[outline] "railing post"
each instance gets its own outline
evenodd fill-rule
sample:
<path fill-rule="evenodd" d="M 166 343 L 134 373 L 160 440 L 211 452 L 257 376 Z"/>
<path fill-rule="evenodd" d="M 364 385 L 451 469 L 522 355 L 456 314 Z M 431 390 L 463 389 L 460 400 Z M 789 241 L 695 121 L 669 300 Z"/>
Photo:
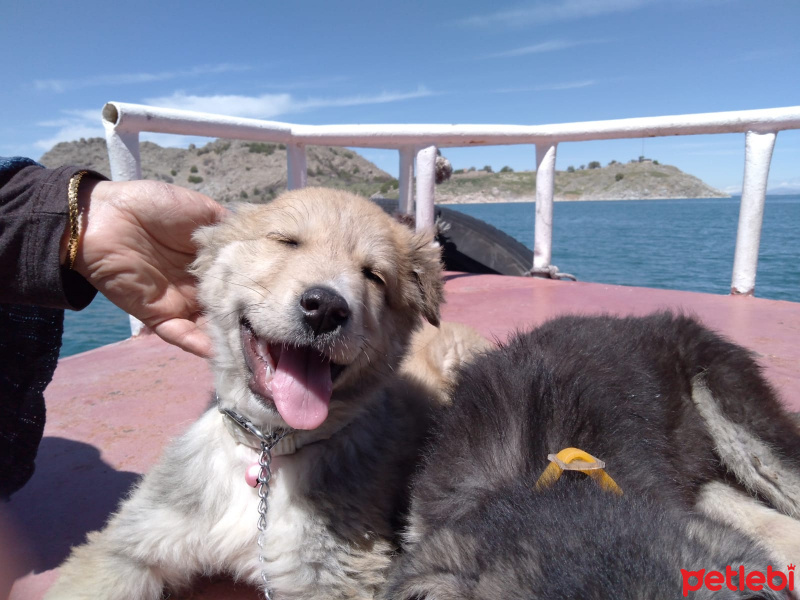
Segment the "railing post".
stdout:
<path fill-rule="evenodd" d="M 103 115 L 103 123 L 106 135 L 107 149 L 109 156 L 111 176 L 113 181 L 127 181 L 142 179 L 139 142 L 139 131 L 126 132 L 115 129 L 116 118 L 112 112 L 107 112 L 104 106 Z M 137 336 L 145 330 L 144 323 L 129 314 L 129 320 L 132 337 Z"/>
<path fill-rule="evenodd" d="M 556 155 L 557 143 L 536 144 L 536 195 L 533 269 L 550 267 L 552 256 L 553 199 Z"/>
<path fill-rule="evenodd" d="M 110 163 L 111 177 L 113 181 L 125 181 L 142 179 L 139 140 L 139 130 L 125 131 L 116 127 L 119 117 L 116 108 L 113 104 L 109 103 L 102 108 L 102 120 L 106 136 L 107 148 Z"/>
<path fill-rule="evenodd" d="M 749 130 L 746 135 L 745 163 L 743 184 L 731 286 L 731 295 L 753 295 L 755 283 L 769 169 L 777 133 L 773 132 L 761 133 Z"/>
<path fill-rule="evenodd" d="M 307 186 L 307 159 L 304 144 L 299 144 L 291 143 L 287 145 L 287 186 L 289 190 L 299 189 Z"/>
<path fill-rule="evenodd" d="M 399 173 L 398 177 L 399 185 L 398 211 L 402 214 L 412 214 L 414 207 L 413 185 L 414 169 L 414 149 L 409 147 L 399 148 Z"/>
<path fill-rule="evenodd" d="M 416 157 L 416 227 L 417 231 L 427 228 L 432 228 L 434 223 L 434 201 L 435 179 L 436 146 L 429 146 L 418 150 Z"/>

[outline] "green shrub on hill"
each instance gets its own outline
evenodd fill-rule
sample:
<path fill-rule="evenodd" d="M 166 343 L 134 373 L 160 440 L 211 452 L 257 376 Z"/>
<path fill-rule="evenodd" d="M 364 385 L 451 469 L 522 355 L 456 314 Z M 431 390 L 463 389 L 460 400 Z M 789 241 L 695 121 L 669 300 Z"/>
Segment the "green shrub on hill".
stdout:
<path fill-rule="evenodd" d="M 250 153 L 256 153 L 269 155 L 273 154 L 276 148 L 276 145 L 269 143 L 263 143 L 255 142 L 245 144 L 246 147 L 248 147 Z"/>

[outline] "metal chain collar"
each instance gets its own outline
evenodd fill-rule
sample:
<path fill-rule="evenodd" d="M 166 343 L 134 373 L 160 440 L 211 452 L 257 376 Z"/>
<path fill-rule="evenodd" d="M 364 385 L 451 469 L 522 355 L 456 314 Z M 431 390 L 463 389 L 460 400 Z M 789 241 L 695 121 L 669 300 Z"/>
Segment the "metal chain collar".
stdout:
<path fill-rule="evenodd" d="M 266 600 L 272 600 L 265 564 L 264 550 L 266 539 L 269 487 L 271 476 L 272 449 L 285 437 L 292 432 L 288 429 L 278 429 L 269 434 L 265 434 L 246 418 L 231 410 L 220 407 L 219 410 L 244 430 L 260 439 L 260 453 L 258 462 L 260 469 L 258 480 L 258 495 L 259 499 L 257 528 L 259 532 L 257 542 L 259 549 L 258 559 L 261 566 L 261 576 L 264 586 L 263 592 Z"/>
<path fill-rule="evenodd" d="M 261 451 L 258 462 L 260 469 L 258 480 L 258 492 L 259 500 L 258 509 L 259 515 L 257 526 L 259 532 L 257 542 L 259 549 L 258 559 L 261 566 L 261 576 L 264 587 L 263 589 L 266 600 L 272 600 L 270 588 L 265 566 L 264 548 L 266 540 L 267 516 L 268 506 L 269 484 L 271 477 L 271 448 L 266 441 L 261 440 Z"/>

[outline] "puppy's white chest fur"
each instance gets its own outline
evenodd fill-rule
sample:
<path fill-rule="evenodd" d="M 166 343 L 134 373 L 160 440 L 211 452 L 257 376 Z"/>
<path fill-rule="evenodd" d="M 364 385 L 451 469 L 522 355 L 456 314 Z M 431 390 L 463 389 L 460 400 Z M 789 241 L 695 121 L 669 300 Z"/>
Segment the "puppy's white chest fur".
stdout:
<path fill-rule="evenodd" d="M 310 452 L 306 450 L 297 454 L 274 458 L 272 465 L 272 473 L 267 500 L 267 526 L 264 533 L 263 564 L 258 559 L 259 549 L 256 543 L 258 532 L 257 524 L 259 519 L 257 490 L 254 501 L 250 500 L 248 517 L 252 528 L 250 533 L 253 571 L 249 577 L 252 582 L 258 585 L 262 584 L 261 571 L 262 567 L 271 588 L 278 597 L 306 597 L 318 586 L 319 566 L 332 561 L 328 549 L 335 543 L 319 515 L 315 514 L 312 505 L 303 497 L 302 488 L 305 473 L 308 469 L 308 456 Z M 242 484 L 248 492 L 254 492 L 244 483 L 242 471 Z"/>
<path fill-rule="evenodd" d="M 211 477 L 228 485 L 228 496 L 209 532 L 208 554 L 199 560 L 208 569 L 219 563 L 226 564 L 235 576 L 263 589 L 265 576 L 274 599 L 314 598 L 372 598 L 388 564 L 392 546 L 385 541 L 375 540 L 371 531 L 365 529 L 364 538 L 369 548 L 358 549 L 337 535 L 330 515 L 313 496 L 309 481 L 319 481 L 319 464 L 332 450 L 324 441 L 306 446 L 294 453 L 273 458 L 267 504 L 267 514 L 263 550 L 258 547 L 259 496 L 258 489 L 251 488 L 245 481 L 245 470 L 258 461 L 259 451 L 236 442 L 222 424 L 220 416 L 212 409 L 196 425 L 204 430 L 206 440 L 211 439 L 210 447 L 225 447 L 225 460 L 208 456 L 200 460 L 211 460 L 213 465 Z M 204 501 L 214 503 L 214 497 L 206 496 Z"/>
<path fill-rule="evenodd" d="M 231 471 L 227 475 L 230 487 L 230 501 L 214 529 L 219 531 L 218 544 L 223 545 L 231 539 L 231 530 L 236 531 L 239 542 L 228 557 L 236 575 L 260 587 L 264 586 L 262 574 L 266 577 L 269 587 L 277 598 L 307 597 L 315 593 L 320 584 L 321 568 L 332 563 L 331 548 L 336 545 L 321 516 L 316 515 L 312 505 L 304 498 L 303 484 L 308 472 L 313 451 L 309 449 L 291 455 L 274 457 L 271 464 L 271 477 L 267 497 L 266 528 L 263 535 L 263 551 L 257 544 L 259 534 L 258 523 L 260 518 L 258 489 L 251 488 L 245 481 L 245 470 L 258 461 L 259 452 L 247 446 L 233 442 Z M 216 434 L 224 437 L 227 433 L 222 431 Z"/>

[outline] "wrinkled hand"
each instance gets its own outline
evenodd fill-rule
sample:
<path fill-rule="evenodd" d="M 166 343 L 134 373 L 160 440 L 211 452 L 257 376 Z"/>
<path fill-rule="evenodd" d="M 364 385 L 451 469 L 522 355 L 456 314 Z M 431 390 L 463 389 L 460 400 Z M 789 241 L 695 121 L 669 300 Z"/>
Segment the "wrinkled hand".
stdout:
<path fill-rule="evenodd" d="M 110 182 L 85 180 L 80 187 L 80 203 L 82 207 L 83 229 L 74 268 L 113 303 L 140 320 L 164 340 L 200 356 L 211 356 L 210 338 L 198 327 L 199 308 L 196 298 L 195 279 L 185 270 L 195 257 L 196 248 L 191 239 L 192 232 L 198 227 L 214 223 L 224 216 L 226 210 L 205 195 L 180 187 L 152 181 Z"/>

